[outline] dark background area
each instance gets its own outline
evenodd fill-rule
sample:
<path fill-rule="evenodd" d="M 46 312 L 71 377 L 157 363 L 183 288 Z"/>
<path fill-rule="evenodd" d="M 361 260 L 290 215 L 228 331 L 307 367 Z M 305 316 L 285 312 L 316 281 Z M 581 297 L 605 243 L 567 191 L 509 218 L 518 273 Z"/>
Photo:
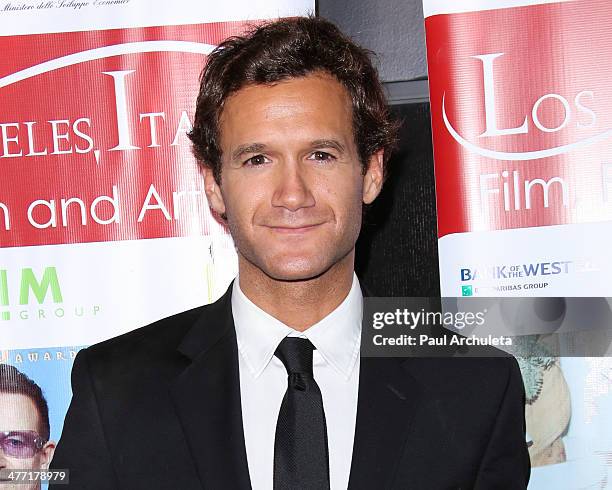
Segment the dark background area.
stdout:
<path fill-rule="evenodd" d="M 424 102 L 392 106 L 392 111 L 402 122 L 399 147 L 389 163 L 389 174 L 382 191 L 366 214 L 357 246 L 356 257 L 356 272 L 373 296 L 439 296 L 439 276 L 437 246 L 435 194 L 429 103 Z"/>

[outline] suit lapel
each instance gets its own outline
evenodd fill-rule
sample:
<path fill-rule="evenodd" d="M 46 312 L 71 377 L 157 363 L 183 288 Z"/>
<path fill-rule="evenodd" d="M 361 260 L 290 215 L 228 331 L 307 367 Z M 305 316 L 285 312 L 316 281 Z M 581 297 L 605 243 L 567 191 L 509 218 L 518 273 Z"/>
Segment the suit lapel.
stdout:
<path fill-rule="evenodd" d="M 204 488 L 251 489 L 247 463 L 242 420 L 237 346 L 231 310 L 231 286 L 224 296 L 216 303 L 208 308 L 203 316 L 188 333 L 179 347 L 179 351 L 191 360 L 190 364 L 177 378 L 170 391 L 201 481 Z"/>
<path fill-rule="evenodd" d="M 415 414 L 420 404 L 422 388 L 402 367 L 402 359 L 390 358 L 361 358 L 358 401 L 355 435 L 349 483 L 348 488 L 352 490 L 378 488 L 390 488 L 405 446 L 409 442 L 412 431 Z"/>

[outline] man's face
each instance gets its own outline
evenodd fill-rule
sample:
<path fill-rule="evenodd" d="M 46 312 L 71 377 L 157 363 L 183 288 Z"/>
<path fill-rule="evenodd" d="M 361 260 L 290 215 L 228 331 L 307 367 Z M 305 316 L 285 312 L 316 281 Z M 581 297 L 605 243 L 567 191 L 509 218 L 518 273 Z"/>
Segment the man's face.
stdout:
<path fill-rule="evenodd" d="M 220 120 L 220 144 L 222 151 L 222 173 L 220 190 L 215 184 L 210 170 L 206 170 L 206 188 L 209 201 L 216 211 L 227 215 L 228 225 L 240 257 L 273 279 L 282 281 L 305 280 L 318 276 L 352 254 L 361 224 L 362 202 L 369 203 L 378 195 L 382 182 L 382 151 L 371 157 L 367 173 L 363 174 L 353 134 L 351 102 L 345 88 L 334 78 L 325 74 L 315 74 L 270 85 L 246 86 L 227 99 Z"/>
<path fill-rule="evenodd" d="M 8 455 L 6 449 L 0 446 L 0 469 L 16 469 L 35 470 L 46 469 L 50 462 L 56 445 L 50 441 L 41 448 L 33 452 L 30 457 L 28 450 L 23 447 L 31 441 L 27 437 L 32 432 L 39 432 L 40 418 L 35 403 L 27 396 L 19 394 L 0 393 L 0 437 L 4 436 L 1 432 L 10 431 L 9 439 L 4 438 L 4 445 L 10 445 L 18 449 L 8 449 Z M 25 490 L 32 490 L 40 488 L 40 483 L 33 483 L 29 485 L 19 484 L 18 488 Z M 15 484 L 0 483 L 0 490 L 14 490 Z"/>

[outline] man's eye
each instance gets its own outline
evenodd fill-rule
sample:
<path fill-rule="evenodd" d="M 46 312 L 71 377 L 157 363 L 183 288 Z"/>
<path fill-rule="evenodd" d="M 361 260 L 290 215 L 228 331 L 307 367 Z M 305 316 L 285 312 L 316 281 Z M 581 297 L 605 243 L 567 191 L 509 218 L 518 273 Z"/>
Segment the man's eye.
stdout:
<path fill-rule="evenodd" d="M 244 162 L 245 165 L 257 166 L 260 165 L 271 162 L 269 161 L 271 160 L 267 159 L 264 155 L 255 155 Z"/>
<path fill-rule="evenodd" d="M 322 151 L 315 151 L 310 155 L 309 159 L 319 161 L 330 161 L 335 159 L 336 158 L 332 155 L 326 152 Z"/>
<path fill-rule="evenodd" d="M 21 447 L 25 445 L 25 441 L 24 441 L 20 438 L 18 436 L 14 436 L 6 439 L 7 443 L 12 447 L 16 448 Z"/>

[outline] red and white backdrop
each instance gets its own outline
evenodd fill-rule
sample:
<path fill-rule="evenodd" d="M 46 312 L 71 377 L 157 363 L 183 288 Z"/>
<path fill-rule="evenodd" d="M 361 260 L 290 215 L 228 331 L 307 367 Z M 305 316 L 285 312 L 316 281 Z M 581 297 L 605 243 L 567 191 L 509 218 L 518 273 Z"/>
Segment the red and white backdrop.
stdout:
<path fill-rule="evenodd" d="M 443 296 L 603 296 L 612 297 L 612 84 L 608 73 L 612 72 L 612 4 L 607 0 L 546 1 L 540 0 L 475 0 L 467 2 L 424 0 L 436 181 L 441 288 Z M 612 361 L 608 358 L 542 358 L 520 360 L 527 391 L 527 428 L 534 471 L 530 488 L 558 489 L 612 488 Z"/>
<path fill-rule="evenodd" d="M 140 0 L 0 0 L 0 247 L 0 362 L 12 364 L 42 386 L 50 406 L 53 438 L 57 440 L 70 396 L 69 371 L 78 348 L 109 338 L 180 311 L 211 301 L 223 292 L 236 271 L 235 252 L 229 236 L 210 215 L 201 178 L 186 136 L 191 127 L 199 76 L 207 55 L 220 41 L 266 19 L 305 14 L 314 10 L 314 0 L 234 0 L 223 2 Z"/>

